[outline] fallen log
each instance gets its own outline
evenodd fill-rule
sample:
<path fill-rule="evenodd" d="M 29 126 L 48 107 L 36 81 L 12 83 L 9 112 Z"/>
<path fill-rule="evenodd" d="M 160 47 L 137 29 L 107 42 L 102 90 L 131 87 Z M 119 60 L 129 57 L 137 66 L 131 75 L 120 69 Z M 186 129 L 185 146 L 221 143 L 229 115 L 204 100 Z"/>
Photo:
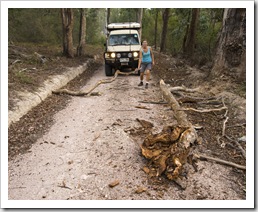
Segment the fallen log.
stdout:
<path fill-rule="evenodd" d="M 184 165 L 187 161 L 191 151 L 191 147 L 197 140 L 197 134 L 194 128 L 191 123 L 187 120 L 187 116 L 162 79 L 160 82 L 160 88 L 162 92 L 164 99 L 167 101 L 174 113 L 174 115 L 177 121 L 177 125 L 171 126 L 165 126 L 161 132 L 156 134 L 152 134 L 146 137 L 141 147 L 142 153 L 143 156 L 150 160 L 148 167 L 149 171 L 150 170 L 148 174 L 150 177 L 159 176 L 164 173 L 171 180 L 175 180 L 182 177 L 182 173 Z"/>
<path fill-rule="evenodd" d="M 119 70 L 118 69 L 115 73 L 115 75 L 110 79 L 104 79 L 99 81 L 91 88 L 87 90 L 76 91 L 72 91 L 67 89 L 61 89 L 54 91 L 51 92 L 54 94 L 65 94 L 75 96 L 90 96 L 91 92 L 95 89 L 100 85 L 103 84 L 112 83 L 118 76 L 119 75 L 126 75 L 135 74 L 135 71 L 127 72 L 122 72 Z"/>

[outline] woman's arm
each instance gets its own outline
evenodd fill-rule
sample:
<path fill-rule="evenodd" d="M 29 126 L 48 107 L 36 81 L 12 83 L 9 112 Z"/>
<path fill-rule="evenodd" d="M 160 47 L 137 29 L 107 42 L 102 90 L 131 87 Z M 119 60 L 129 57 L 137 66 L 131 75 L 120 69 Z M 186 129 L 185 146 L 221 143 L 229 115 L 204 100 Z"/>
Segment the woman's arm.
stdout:
<path fill-rule="evenodd" d="M 140 49 L 139 56 L 138 65 L 138 69 L 140 69 L 142 60 L 142 53 Z"/>
<path fill-rule="evenodd" d="M 152 60 L 152 65 L 155 65 L 154 55 L 151 47 L 150 48 Z"/>

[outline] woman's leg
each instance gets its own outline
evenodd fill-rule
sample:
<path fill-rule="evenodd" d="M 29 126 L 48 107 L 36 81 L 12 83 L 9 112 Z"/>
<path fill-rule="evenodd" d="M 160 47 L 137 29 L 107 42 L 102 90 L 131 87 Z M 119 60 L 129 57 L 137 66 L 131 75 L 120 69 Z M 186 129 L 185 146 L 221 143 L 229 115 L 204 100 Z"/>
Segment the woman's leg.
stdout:
<path fill-rule="evenodd" d="M 146 70 L 146 83 L 149 83 L 150 77 L 150 70 Z"/>
<path fill-rule="evenodd" d="M 138 86 L 142 86 L 143 85 L 144 73 L 145 67 L 146 69 L 146 64 L 142 63 L 141 65 L 140 76 L 140 84 L 139 82 Z"/>
<path fill-rule="evenodd" d="M 144 72 L 141 72 L 140 75 L 140 80 L 143 81 L 144 77 Z"/>

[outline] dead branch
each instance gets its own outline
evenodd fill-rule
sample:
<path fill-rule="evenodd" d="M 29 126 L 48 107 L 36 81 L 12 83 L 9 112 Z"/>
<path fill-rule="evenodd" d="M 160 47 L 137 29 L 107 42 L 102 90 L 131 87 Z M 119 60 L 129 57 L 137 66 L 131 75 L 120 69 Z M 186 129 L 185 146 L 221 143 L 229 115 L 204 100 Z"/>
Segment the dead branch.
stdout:
<path fill-rule="evenodd" d="M 179 94 L 181 97 L 178 99 L 176 100 L 180 103 L 188 103 L 205 104 L 218 105 L 222 103 L 218 100 L 218 99 L 214 97 L 210 97 L 206 98 L 200 97 L 194 96 L 196 97 L 191 96 L 187 96 L 183 95 L 182 94 L 177 92 L 176 94 Z M 175 93 L 174 91 L 173 93 Z"/>
<path fill-rule="evenodd" d="M 193 108 L 183 108 L 180 110 L 189 111 L 193 111 L 202 113 L 213 112 L 218 111 L 227 110 L 227 107 L 223 106 L 224 107 L 209 109 L 205 109 L 201 110 Z"/>
<path fill-rule="evenodd" d="M 56 186 L 58 187 L 67 189 L 72 190 L 71 188 L 66 186 L 60 185 Z"/>
<path fill-rule="evenodd" d="M 241 127 L 246 126 L 246 123 L 241 123 L 243 124 L 232 125 L 228 126 L 228 128 Z"/>
<path fill-rule="evenodd" d="M 150 110 L 152 109 L 144 106 L 135 106 L 135 108 L 143 109 Z"/>
<path fill-rule="evenodd" d="M 227 108 L 226 111 L 224 115 L 225 119 L 223 122 L 222 135 L 222 137 L 226 135 L 225 134 L 226 122 L 228 121 L 229 117 L 227 116 L 228 110 Z M 223 107 L 226 107 L 224 100 L 224 98 L 222 98 Z"/>
<path fill-rule="evenodd" d="M 226 135 L 225 136 L 226 138 L 231 141 L 234 142 L 237 147 L 238 147 L 242 154 L 245 159 L 246 159 L 246 153 L 244 149 L 242 147 L 237 140 L 233 139 Z"/>
<path fill-rule="evenodd" d="M 21 60 L 17 59 L 10 64 L 13 65 L 16 63 L 18 63 L 23 62 Z"/>
<path fill-rule="evenodd" d="M 232 167 L 244 170 L 246 170 L 246 166 L 244 166 L 231 162 L 220 159 L 207 156 L 199 154 L 195 154 L 194 156 L 199 159 L 205 159 L 217 162 L 221 164 L 227 165 Z"/>
<path fill-rule="evenodd" d="M 222 137 L 226 135 L 225 134 L 226 122 L 228 121 L 229 117 L 227 116 L 228 110 L 226 110 L 225 115 L 224 114 L 225 120 L 223 122 L 222 135 Z"/>
<path fill-rule="evenodd" d="M 115 109 L 112 108 L 107 110 L 111 111 L 136 111 L 136 109 L 116 109 Z"/>
<path fill-rule="evenodd" d="M 186 87 L 182 85 L 183 86 L 173 87 L 170 89 L 170 92 L 181 91 L 192 93 L 195 92 L 199 92 L 200 88 L 199 87 L 192 89 L 186 88 Z"/>
<path fill-rule="evenodd" d="M 157 102 L 153 101 L 138 101 L 139 103 L 152 104 L 168 104 L 168 102 L 161 101 Z"/>
<path fill-rule="evenodd" d="M 193 129 L 199 130 L 205 128 L 203 126 L 197 125 L 192 126 L 195 128 Z"/>
<path fill-rule="evenodd" d="M 85 90 L 77 91 L 73 91 L 65 89 L 61 89 L 54 91 L 51 92 L 54 94 L 66 94 L 74 96 L 90 96 L 91 92 L 99 86 L 99 85 L 104 84 L 111 83 L 116 79 L 118 75 L 128 75 L 136 73 L 134 72 L 136 71 L 128 72 L 122 72 L 118 70 L 114 73 L 116 74 L 110 79 L 106 79 L 98 81 L 94 86 L 87 91 Z"/>

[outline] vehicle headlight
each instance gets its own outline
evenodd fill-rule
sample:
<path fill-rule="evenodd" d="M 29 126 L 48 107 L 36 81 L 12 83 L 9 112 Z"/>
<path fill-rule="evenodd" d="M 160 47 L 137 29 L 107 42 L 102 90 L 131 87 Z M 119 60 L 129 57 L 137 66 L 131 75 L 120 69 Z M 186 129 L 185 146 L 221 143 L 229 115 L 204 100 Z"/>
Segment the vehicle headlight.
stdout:
<path fill-rule="evenodd" d="M 138 52 L 134 52 L 133 55 L 135 57 L 139 56 L 138 55 Z"/>
<path fill-rule="evenodd" d="M 116 58 L 118 58 L 122 57 L 121 56 L 120 52 L 119 54 L 118 52 L 116 56 L 118 57 Z"/>
<path fill-rule="evenodd" d="M 131 58 L 132 57 L 132 53 L 128 53 L 128 57 Z"/>
<path fill-rule="evenodd" d="M 109 58 L 109 53 L 105 53 L 105 58 Z"/>
<path fill-rule="evenodd" d="M 115 53 L 111 53 L 111 57 L 114 58 L 115 58 Z"/>

